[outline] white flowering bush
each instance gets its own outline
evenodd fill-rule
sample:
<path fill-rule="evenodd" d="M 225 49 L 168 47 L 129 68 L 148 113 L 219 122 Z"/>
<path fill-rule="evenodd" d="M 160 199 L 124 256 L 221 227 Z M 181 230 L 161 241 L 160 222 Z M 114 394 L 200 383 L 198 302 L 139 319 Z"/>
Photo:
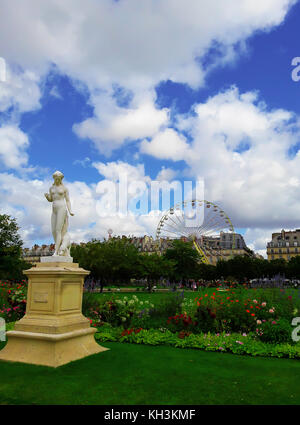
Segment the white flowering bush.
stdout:
<path fill-rule="evenodd" d="M 122 326 L 126 328 L 130 327 L 133 323 L 138 326 L 144 319 L 149 317 L 149 313 L 151 309 L 155 306 L 148 301 L 140 301 L 136 295 L 131 296 L 133 297 L 113 298 L 106 300 L 102 301 L 99 306 L 99 313 L 103 321 L 111 324 L 114 326 Z"/>

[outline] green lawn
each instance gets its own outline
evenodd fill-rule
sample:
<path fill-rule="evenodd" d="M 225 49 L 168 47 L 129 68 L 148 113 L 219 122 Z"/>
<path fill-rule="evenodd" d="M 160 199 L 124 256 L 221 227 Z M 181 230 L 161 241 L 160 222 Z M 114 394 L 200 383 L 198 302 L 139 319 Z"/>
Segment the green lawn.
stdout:
<path fill-rule="evenodd" d="M 56 369 L 51 368 L 0 361 L 0 404 L 128 404 L 135 405 L 167 404 L 171 405 L 186 404 L 198 405 L 204 404 L 300 404 L 300 362 L 295 360 L 256 358 L 246 357 L 224 353 L 218 353 L 189 349 L 180 349 L 164 346 L 151 346 L 115 343 L 104 343 L 110 350 L 66 365 Z"/>

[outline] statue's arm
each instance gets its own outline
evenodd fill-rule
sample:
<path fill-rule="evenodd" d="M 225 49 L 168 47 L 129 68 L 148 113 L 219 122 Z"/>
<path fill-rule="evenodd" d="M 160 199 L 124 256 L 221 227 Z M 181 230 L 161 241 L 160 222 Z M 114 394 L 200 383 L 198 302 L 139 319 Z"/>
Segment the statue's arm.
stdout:
<path fill-rule="evenodd" d="M 52 199 L 51 191 L 50 193 L 46 193 L 44 194 L 46 198 L 48 201 L 49 202 L 53 202 L 53 197 Z"/>
<path fill-rule="evenodd" d="M 65 189 L 65 198 L 68 211 L 71 216 L 74 216 L 74 214 L 71 209 L 71 204 L 70 202 L 68 189 Z"/>

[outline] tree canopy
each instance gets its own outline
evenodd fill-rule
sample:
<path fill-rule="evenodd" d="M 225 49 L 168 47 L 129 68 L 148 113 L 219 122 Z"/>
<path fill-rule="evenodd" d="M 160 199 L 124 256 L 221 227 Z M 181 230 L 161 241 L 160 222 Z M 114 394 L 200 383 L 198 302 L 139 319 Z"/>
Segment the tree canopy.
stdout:
<path fill-rule="evenodd" d="M 29 268 L 30 264 L 26 262 L 22 259 L 22 247 L 23 243 L 19 234 L 19 227 L 15 218 L 5 214 L 0 214 L 0 280 L 13 280 L 24 279 L 25 276 L 21 273 L 24 269 Z"/>

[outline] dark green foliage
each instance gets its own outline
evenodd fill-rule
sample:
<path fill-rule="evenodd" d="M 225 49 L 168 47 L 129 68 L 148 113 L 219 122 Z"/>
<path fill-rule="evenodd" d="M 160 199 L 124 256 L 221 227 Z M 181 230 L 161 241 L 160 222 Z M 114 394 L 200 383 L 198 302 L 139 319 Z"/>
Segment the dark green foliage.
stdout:
<path fill-rule="evenodd" d="M 129 243 L 128 239 L 122 239 L 120 240 L 112 240 L 104 242 L 94 240 L 84 245 L 80 245 L 72 246 L 71 250 L 71 254 L 76 262 L 77 262 L 84 268 L 91 271 L 91 276 L 95 279 L 99 279 L 104 286 L 108 282 L 113 282 L 128 283 L 130 279 L 135 277 L 138 263 L 138 251 L 136 247 Z"/>
<path fill-rule="evenodd" d="M 30 264 L 26 262 L 22 259 L 22 241 L 18 232 L 19 228 L 17 224 L 16 219 L 9 216 L 5 214 L 0 214 L 0 280 L 20 280 L 25 278 L 22 272 L 25 269 L 30 268 Z"/>
<path fill-rule="evenodd" d="M 84 292 L 83 295 L 82 308 L 82 312 L 84 316 L 89 317 L 91 311 L 93 310 L 97 310 L 99 307 L 99 300 L 96 299 L 98 298 L 95 298 L 94 294 L 88 292 Z"/>
<path fill-rule="evenodd" d="M 195 322 L 195 328 L 196 332 L 212 332 L 216 330 L 217 328 L 216 314 L 210 307 L 203 305 L 199 305 L 201 306 L 198 306 L 195 313 L 193 317 Z"/>
<path fill-rule="evenodd" d="M 197 273 L 197 268 L 199 260 L 199 256 L 197 252 L 193 247 L 192 242 L 186 242 L 179 240 L 174 240 L 172 244 L 172 248 L 167 249 L 164 255 L 166 259 L 175 261 L 174 274 L 173 276 L 175 280 L 186 280 L 195 277 Z"/>
<path fill-rule="evenodd" d="M 292 343 L 291 335 L 293 329 L 290 323 L 285 319 L 280 319 L 275 321 L 267 321 L 261 324 L 257 329 L 257 334 L 259 339 L 263 342 L 275 344 L 278 344 L 287 342 Z"/>

